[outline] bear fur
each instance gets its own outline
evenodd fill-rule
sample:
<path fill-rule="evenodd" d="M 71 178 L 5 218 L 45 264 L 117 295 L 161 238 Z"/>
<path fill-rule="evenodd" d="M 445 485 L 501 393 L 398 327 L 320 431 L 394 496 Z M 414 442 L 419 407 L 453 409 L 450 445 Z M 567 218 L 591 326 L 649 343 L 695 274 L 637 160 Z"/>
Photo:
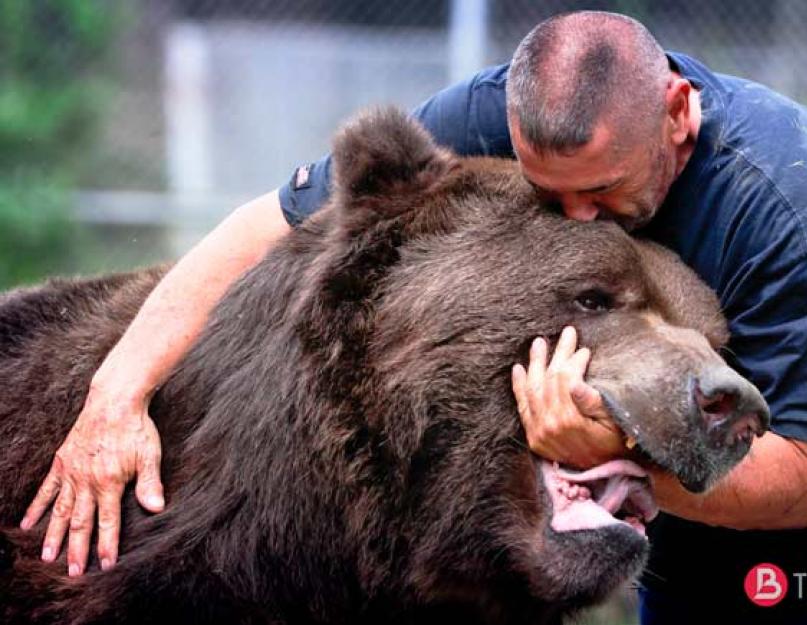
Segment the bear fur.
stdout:
<path fill-rule="evenodd" d="M 743 455 L 707 447 L 680 401 L 693 370 L 725 366 L 714 351 L 727 337 L 714 295 L 670 254 L 651 244 L 634 241 L 611 223 L 574 223 L 544 209 L 512 161 L 460 158 L 437 146 L 423 129 L 396 110 L 366 112 L 344 127 L 333 144 L 334 187 L 329 205 L 291 234 L 239 280 L 215 309 L 201 338 L 155 396 L 149 409 L 161 435 L 167 508 L 157 516 L 144 513 L 127 489 L 119 563 L 103 573 L 94 558 L 81 578 L 67 578 L 64 557 L 50 565 L 38 559 L 47 518 L 27 533 L 15 528 L 85 401 L 91 377 L 166 268 L 86 280 L 58 280 L 0 295 L 0 618 L 3 623 L 549 623 L 602 598 L 642 568 L 648 550 L 645 538 L 623 524 L 563 534 L 551 529 L 552 504 L 535 457 L 528 451 L 511 388 L 511 366 L 525 361 L 535 336 L 555 338 L 571 323 L 593 351 L 592 374 L 617 402 L 640 392 L 653 395 L 661 409 L 632 417 L 647 431 L 635 452 L 685 474 L 691 463 L 704 459 L 698 478 L 714 479 Z M 623 376 L 647 366 L 641 356 L 650 350 L 669 361 L 632 387 Z M 649 314 L 672 333 L 680 329 L 699 350 L 686 349 L 655 332 Z M 605 298 L 602 307 L 586 306 L 593 294 Z M 668 457 L 668 435 L 681 445 Z M 663 429 L 661 419 L 679 424 L 674 432 Z"/>

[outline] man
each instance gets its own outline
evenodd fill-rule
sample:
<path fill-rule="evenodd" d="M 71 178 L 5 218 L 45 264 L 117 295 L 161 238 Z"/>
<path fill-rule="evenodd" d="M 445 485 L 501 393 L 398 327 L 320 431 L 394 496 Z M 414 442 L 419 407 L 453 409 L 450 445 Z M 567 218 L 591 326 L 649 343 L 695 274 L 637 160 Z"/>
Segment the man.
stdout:
<path fill-rule="evenodd" d="M 734 336 L 730 353 L 736 367 L 760 387 L 773 410 L 772 431 L 756 441 L 749 457 L 707 496 L 693 496 L 662 471 L 653 478 L 660 505 L 668 512 L 652 529 L 654 552 L 644 581 L 642 610 L 644 623 L 697 622 L 705 617 L 704 598 L 712 599 L 720 622 L 740 622 L 752 605 L 742 594 L 742 581 L 753 563 L 774 562 L 789 572 L 807 571 L 807 531 L 774 531 L 807 526 L 807 367 L 807 188 L 805 181 L 807 111 L 759 85 L 716 74 L 684 55 L 665 55 L 650 34 L 636 21 L 612 13 L 582 12 L 558 16 L 538 25 L 521 43 L 510 66 L 493 67 L 433 97 L 414 112 L 439 141 L 461 154 L 517 155 L 525 176 L 568 217 L 581 220 L 614 219 L 630 229 L 649 224 L 646 233 L 674 249 L 719 293 Z M 287 228 L 302 221 L 328 197 L 329 158 L 297 170 L 288 185 L 238 209 L 174 267 L 145 303 L 140 313 L 96 374 L 84 410 L 54 460 L 53 467 L 21 524 L 29 529 L 54 502 L 43 551 L 43 559 L 54 560 L 67 532 L 69 573 L 78 576 L 84 571 L 97 506 L 99 530 L 98 551 L 104 569 L 115 564 L 120 521 L 119 500 L 127 480 L 137 477 L 136 493 L 142 505 L 155 513 L 163 508 L 158 435 L 146 411 L 150 396 L 197 337 L 211 308 L 236 277 L 255 263 Z M 548 366 L 546 343 L 536 339 L 528 370 L 513 368 L 514 389 L 531 447 L 542 456 L 581 467 L 591 466 L 626 452 L 621 437 L 608 420 L 597 392 L 582 381 L 589 353 L 577 349 L 574 330 L 566 329 Z M 751 622 L 799 622 L 807 604 L 794 604 L 791 592 L 783 604 L 750 615 Z M 769 530 L 741 533 L 726 528 Z"/>

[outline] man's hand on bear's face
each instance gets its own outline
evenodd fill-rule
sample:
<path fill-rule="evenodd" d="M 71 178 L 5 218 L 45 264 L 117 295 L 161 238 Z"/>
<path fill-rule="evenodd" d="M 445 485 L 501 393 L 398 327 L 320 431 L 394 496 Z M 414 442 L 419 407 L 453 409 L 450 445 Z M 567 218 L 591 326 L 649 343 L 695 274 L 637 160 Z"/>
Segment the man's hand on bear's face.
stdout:
<path fill-rule="evenodd" d="M 513 369 L 513 389 L 530 448 L 536 454 L 546 459 L 581 468 L 590 468 L 626 454 L 622 433 L 605 410 L 599 392 L 584 382 L 583 378 L 590 358 L 590 351 L 585 348 L 576 350 L 577 336 L 574 328 L 568 327 L 563 330 L 551 360 L 547 366 L 547 343 L 539 337 L 532 344 L 528 370 L 518 363 Z"/>

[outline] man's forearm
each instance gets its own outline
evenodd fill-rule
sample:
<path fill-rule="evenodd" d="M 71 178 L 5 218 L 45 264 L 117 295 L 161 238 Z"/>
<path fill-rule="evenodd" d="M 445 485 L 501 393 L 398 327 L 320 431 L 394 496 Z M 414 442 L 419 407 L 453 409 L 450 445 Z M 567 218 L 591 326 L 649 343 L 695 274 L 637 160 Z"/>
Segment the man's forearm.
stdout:
<path fill-rule="evenodd" d="M 110 353 L 92 381 L 94 387 L 114 387 L 117 393 L 128 392 L 133 399 L 148 395 L 166 379 L 170 372 L 199 336 L 212 309 L 235 280 L 260 260 L 273 243 L 289 230 L 280 210 L 277 192 L 272 192 L 240 207 L 201 241 L 174 266 L 151 293 L 119 342 Z M 119 388 L 125 379 L 126 389 Z"/>
<path fill-rule="evenodd" d="M 657 500 L 662 510 L 683 518 L 708 524 L 739 529 L 783 529 L 807 527 L 807 444 L 778 436 L 769 431 L 762 438 L 756 439 L 748 456 L 711 490 L 704 495 L 695 495 L 685 490 L 671 474 L 659 471 L 652 472 Z"/>

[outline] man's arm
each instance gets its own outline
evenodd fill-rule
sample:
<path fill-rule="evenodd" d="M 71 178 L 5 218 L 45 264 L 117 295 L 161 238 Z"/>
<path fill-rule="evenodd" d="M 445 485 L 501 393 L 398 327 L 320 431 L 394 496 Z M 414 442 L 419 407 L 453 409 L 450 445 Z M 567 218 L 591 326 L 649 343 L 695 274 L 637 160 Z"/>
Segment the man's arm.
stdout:
<path fill-rule="evenodd" d="M 658 504 L 664 511 L 689 520 L 741 530 L 760 529 L 790 529 L 807 527 L 807 443 L 786 438 L 772 432 L 768 432 L 760 438 L 755 440 L 749 453 L 735 468 L 706 494 L 696 495 L 685 490 L 674 476 L 661 470 L 650 471 Z"/>
<path fill-rule="evenodd" d="M 50 471 L 20 525 L 25 529 L 32 527 L 55 500 L 43 548 L 42 558 L 50 562 L 57 557 L 65 534 L 69 531 L 67 560 L 70 576 L 80 575 L 85 569 L 97 507 L 99 529 L 98 555 L 105 570 L 116 562 L 120 523 L 120 501 L 126 483 L 137 476 L 136 495 L 141 505 L 153 512 L 161 511 L 164 505 L 159 469 L 161 451 L 158 434 L 147 412 L 150 398 L 193 344 L 201 332 L 210 312 L 233 282 L 262 258 L 273 243 L 289 231 L 275 191 L 239 207 L 174 266 L 151 293 L 119 342 L 111 351 L 93 378 L 85 405 L 72 430 L 56 454 Z"/>

